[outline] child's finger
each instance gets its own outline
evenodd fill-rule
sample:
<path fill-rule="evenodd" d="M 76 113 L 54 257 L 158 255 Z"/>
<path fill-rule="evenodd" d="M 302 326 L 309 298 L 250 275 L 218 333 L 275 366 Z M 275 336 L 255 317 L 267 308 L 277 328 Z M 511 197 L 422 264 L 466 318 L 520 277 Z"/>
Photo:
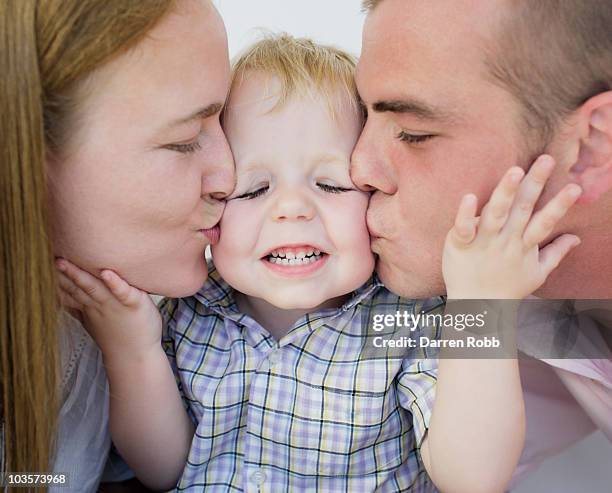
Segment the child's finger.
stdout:
<path fill-rule="evenodd" d="M 104 303 L 109 299 L 110 293 L 102 281 L 85 271 L 77 267 L 70 262 L 64 259 L 60 259 L 56 261 L 56 267 L 93 300 L 98 303 Z"/>
<path fill-rule="evenodd" d="M 577 184 L 570 184 L 565 187 L 539 211 L 533 217 L 526 229 L 523 238 L 526 248 L 530 248 L 542 242 L 550 235 L 557 224 L 574 204 L 581 194 L 582 190 Z"/>
<path fill-rule="evenodd" d="M 506 172 L 493 192 L 489 201 L 482 210 L 479 231 L 485 234 L 496 234 L 502 229 L 508 218 L 511 208 L 525 172 L 520 167 L 513 167 Z"/>
<path fill-rule="evenodd" d="M 127 282 L 114 272 L 110 270 L 105 270 L 100 274 L 107 287 L 114 296 L 122 303 L 127 306 L 133 306 L 140 300 L 140 291 L 129 284 Z"/>
<path fill-rule="evenodd" d="M 460 245 L 467 245 L 473 240 L 476 234 L 476 227 L 477 219 L 475 216 L 477 208 L 477 197 L 473 194 L 468 194 L 463 197 L 458 209 L 454 225 L 451 231 L 451 237 L 454 242 Z"/>
<path fill-rule="evenodd" d="M 552 157 L 544 155 L 537 159 L 523 180 L 521 184 L 507 222 L 505 228 L 508 232 L 519 231 L 523 233 L 531 217 L 535 205 L 540 196 L 543 189 L 554 168 L 555 163 Z"/>
<path fill-rule="evenodd" d="M 66 296 L 69 297 L 77 303 L 79 304 L 79 308 L 81 309 L 85 307 L 93 307 L 96 303 L 92 298 L 77 285 L 68 277 L 61 272 L 58 276 L 59 285 L 62 292 L 63 291 Z"/>
<path fill-rule="evenodd" d="M 541 267 L 546 277 L 556 268 L 564 257 L 574 248 L 580 244 L 580 239 L 575 235 L 565 234 L 558 237 L 545 247 L 541 249 L 539 254 Z"/>
<path fill-rule="evenodd" d="M 60 303 L 64 308 L 79 310 L 79 311 L 83 309 L 83 305 L 77 302 L 71 295 L 67 293 L 64 289 L 61 288 L 58 290 Z"/>

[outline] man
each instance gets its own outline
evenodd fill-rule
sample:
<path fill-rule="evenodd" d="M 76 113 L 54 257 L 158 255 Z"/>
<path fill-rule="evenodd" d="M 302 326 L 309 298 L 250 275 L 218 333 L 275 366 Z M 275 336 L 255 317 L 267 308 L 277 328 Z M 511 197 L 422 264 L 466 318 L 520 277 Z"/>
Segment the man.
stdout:
<path fill-rule="evenodd" d="M 475 192 L 482 206 L 505 171 L 515 164 L 527 170 L 538 155 L 549 153 L 558 163 L 539 203 L 544 204 L 567 183 L 578 183 L 584 191 L 580 200 L 550 235 L 550 241 L 563 232 L 577 234 L 583 243 L 569 254 L 536 295 L 548 298 L 612 298 L 612 145 L 612 1 L 513 0 L 365 0 L 364 6 L 368 13 L 364 28 L 362 53 L 355 78 L 369 116 L 353 156 L 351 176 L 359 187 L 373 191 L 367 218 L 374 252 L 379 255 L 377 271 L 389 288 L 408 297 L 426 297 L 444 293 L 441 260 L 442 247 L 462 195 Z M 554 368 L 534 360 L 522 383 L 528 391 L 534 390 L 539 412 L 557 416 L 556 422 L 566 427 L 571 416 L 577 434 L 552 440 L 555 430 L 549 429 L 550 434 L 533 441 L 533 410 L 530 394 L 526 393 L 527 446 L 541 447 L 541 451 L 525 450 L 528 459 L 562 449 L 593 428 L 592 421 L 603 425 L 590 408 L 588 391 L 586 398 L 566 377 L 567 368 Z M 568 405 L 544 398 L 536 385 L 530 386 L 529 374 L 543 376 L 548 385 L 558 384 Z M 595 392 L 612 400 L 612 384 L 604 376 Z"/>

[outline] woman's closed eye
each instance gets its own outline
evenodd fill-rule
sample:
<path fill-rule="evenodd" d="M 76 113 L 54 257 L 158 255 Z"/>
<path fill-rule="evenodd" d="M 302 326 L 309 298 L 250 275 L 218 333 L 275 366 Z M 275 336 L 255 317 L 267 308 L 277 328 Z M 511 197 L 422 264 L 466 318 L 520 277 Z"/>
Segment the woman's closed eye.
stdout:
<path fill-rule="evenodd" d="M 337 193 L 335 194 L 351 191 L 355 189 L 351 188 L 347 188 L 328 184 L 319 182 L 317 182 L 317 186 L 322 190 L 329 193 Z"/>
<path fill-rule="evenodd" d="M 256 198 L 266 193 L 269 189 L 269 185 L 264 185 L 266 186 L 262 186 L 251 192 L 247 192 L 237 196 L 233 198 L 235 199 L 247 199 L 247 200 Z"/>
<path fill-rule="evenodd" d="M 188 154 L 196 152 L 202 148 L 198 139 L 194 141 L 185 143 L 175 143 L 167 144 L 162 148 L 184 154 Z"/>

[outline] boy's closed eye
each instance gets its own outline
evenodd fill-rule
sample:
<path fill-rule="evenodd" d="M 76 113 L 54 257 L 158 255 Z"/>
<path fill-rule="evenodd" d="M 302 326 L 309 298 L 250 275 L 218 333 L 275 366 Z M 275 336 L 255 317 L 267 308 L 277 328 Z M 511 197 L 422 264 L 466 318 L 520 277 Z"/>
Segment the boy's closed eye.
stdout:
<path fill-rule="evenodd" d="M 247 199 L 247 200 L 256 198 L 266 193 L 269 189 L 269 185 L 265 185 L 257 187 L 254 191 L 246 192 L 234 197 L 228 198 L 228 200 L 243 199 Z"/>
<path fill-rule="evenodd" d="M 325 183 L 319 182 L 317 182 L 317 186 L 322 190 L 329 193 L 340 193 L 352 191 L 356 191 L 355 190 L 354 188 L 348 188 L 340 186 L 337 186 Z"/>
<path fill-rule="evenodd" d="M 254 188 L 255 190 L 243 193 L 236 196 L 228 198 L 228 201 L 237 199 L 242 200 L 249 200 L 257 198 L 265 194 L 270 188 L 268 184 Z M 323 192 L 338 194 L 357 190 L 354 188 L 350 188 L 329 184 L 330 183 L 317 182 L 316 184 Z"/>

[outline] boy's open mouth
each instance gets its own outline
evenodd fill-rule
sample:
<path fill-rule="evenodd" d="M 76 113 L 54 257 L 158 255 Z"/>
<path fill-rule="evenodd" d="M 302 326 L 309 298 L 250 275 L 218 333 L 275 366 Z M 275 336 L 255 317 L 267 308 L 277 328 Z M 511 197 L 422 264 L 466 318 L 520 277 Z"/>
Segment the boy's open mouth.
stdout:
<path fill-rule="evenodd" d="M 302 246 L 293 247 L 282 247 L 276 248 L 263 257 L 262 260 L 266 260 L 272 264 L 283 266 L 305 266 L 314 263 L 328 255 L 328 254 L 313 246 L 307 245 Z"/>

